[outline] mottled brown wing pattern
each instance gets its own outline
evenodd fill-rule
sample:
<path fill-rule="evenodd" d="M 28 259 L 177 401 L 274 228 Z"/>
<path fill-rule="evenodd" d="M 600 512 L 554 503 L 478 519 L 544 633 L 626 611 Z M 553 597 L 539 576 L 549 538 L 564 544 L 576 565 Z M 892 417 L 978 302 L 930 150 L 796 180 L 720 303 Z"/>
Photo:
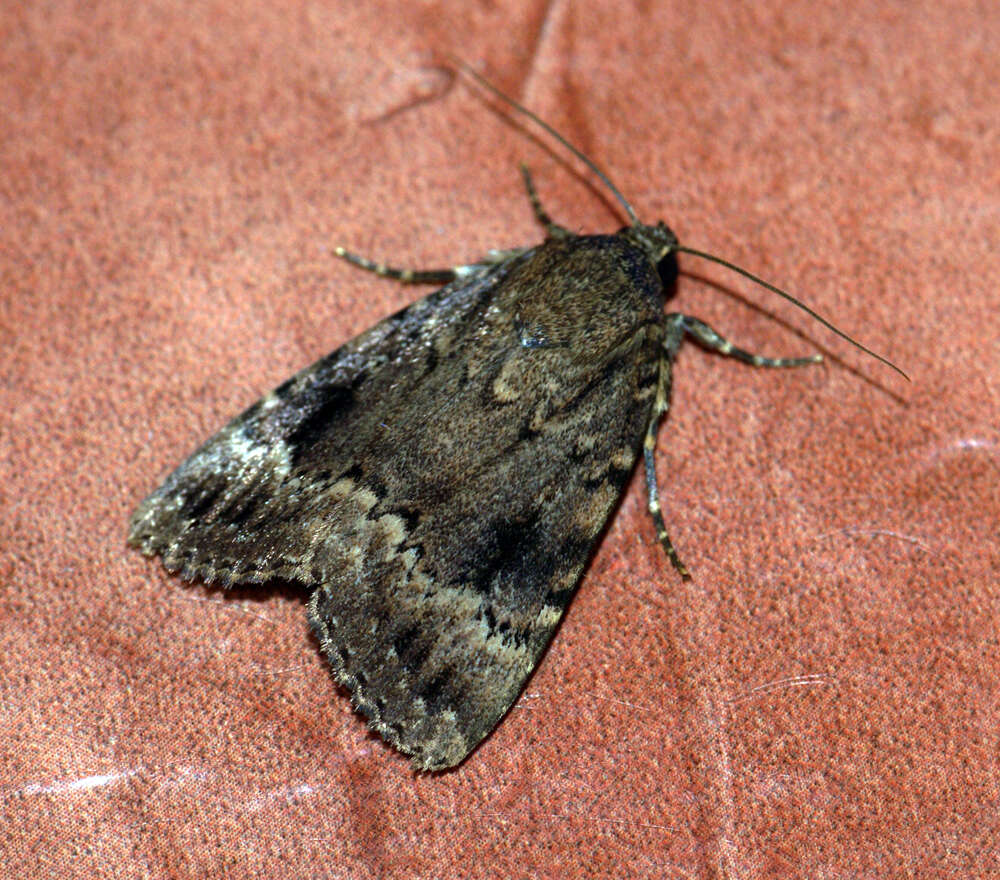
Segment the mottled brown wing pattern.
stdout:
<path fill-rule="evenodd" d="M 425 770 L 456 765 L 494 727 L 521 690 L 550 638 L 635 462 L 656 396 L 663 337 L 661 288 L 654 266 L 643 252 L 618 235 L 554 240 L 443 289 L 377 326 L 268 395 L 206 443 L 139 507 L 132 521 L 131 542 L 189 576 L 232 583 L 282 578 L 300 581 L 313 591 L 309 616 L 335 674 L 374 730 Z"/>
<path fill-rule="evenodd" d="M 510 267 L 501 265 L 484 272 L 481 277 L 444 287 L 386 319 L 286 381 L 224 427 L 177 468 L 137 509 L 130 520 L 129 542 L 148 554 L 160 554 L 167 568 L 187 577 L 228 584 L 286 578 L 313 582 L 318 573 L 308 569 L 302 547 L 310 545 L 310 514 L 321 516 L 315 497 L 326 498 L 324 487 L 331 477 L 348 470 L 379 427 L 380 417 L 436 366 L 439 350 L 468 332 Z"/>
<path fill-rule="evenodd" d="M 439 769 L 457 764 L 492 729 L 520 693 L 572 595 L 595 542 L 630 473 L 645 428 L 656 383 L 655 361 L 641 357 L 657 342 L 641 331 L 631 345 L 536 435 L 512 432 L 476 462 L 453 460 L 452 480 L 441 481 L 437 471 L 414 475 L 409 462 L 422 460 L 418 448 L 435 440 L 431 430 L 411 438 L 398 458 L 365 457 L 341 488 L 351 499 L 334 533 L 350 535 L 346 542 L 330 548 L 327 575 L 310 602 L 310 618 L 338 679 L 352 691 L 354 702 L 388 743 L 411 755 L 419 769 Z"/>

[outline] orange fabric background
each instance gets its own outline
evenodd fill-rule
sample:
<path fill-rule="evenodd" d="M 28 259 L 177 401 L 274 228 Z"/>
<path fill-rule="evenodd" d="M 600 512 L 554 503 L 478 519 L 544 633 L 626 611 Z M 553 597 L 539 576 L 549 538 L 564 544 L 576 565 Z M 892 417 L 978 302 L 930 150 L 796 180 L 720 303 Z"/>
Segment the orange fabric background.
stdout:
<path fill-rule="evenodd" d="M 998 821 L 998 320 L 1000 281 L 1000 15 L 976 3 L 611 3 L 54 3 L 0 10 L 0 370 L 0 847 L 8 877 L 963 877 L 996 875 Z M 546 657 L 510 716 L 458 771 L 424 778 L 367 732 L 327 673 L 295 590 L 220 591 L 183 583 L 123 544 L 128 513 L 204 437 L 289 374 L 424 292 L 377 280 L 330 257 L 336 243 L 409 266 L 447 265 L 539 239 L 516 167 L 528 160 L 552 216 L 575 230 L 612 230 L 621 224 L 602 191 L 587 186 L 439 62 L 448 51 L 474 64 L 597 159 L 648 222 L 663 217 L 682 237 L 784 285 L 911 373 L 909 385 L 797 312 L 721 269 L 686 257 L 675 303 L 756 352 L 793 355 L 825 350 L 827 365 L 800 372 L 762 372 L 687 348 L 677 364 L 673 413 L 662 430 L 659 461 L 667 522 L 695 580 L 682 584 L 658 548 L 635 478 Z"/>

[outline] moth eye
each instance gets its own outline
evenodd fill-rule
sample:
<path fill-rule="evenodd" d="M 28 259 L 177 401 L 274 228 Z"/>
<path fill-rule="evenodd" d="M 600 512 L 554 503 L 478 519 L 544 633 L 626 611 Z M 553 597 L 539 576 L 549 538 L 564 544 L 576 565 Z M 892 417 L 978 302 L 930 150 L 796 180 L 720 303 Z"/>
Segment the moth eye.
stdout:
<path fill-rule="evenodd" d="M 676 252 L 670 252 L 657 264 L 657 270 L 665 293 L 670 294 L 678 276 L 678 265 Z"/>

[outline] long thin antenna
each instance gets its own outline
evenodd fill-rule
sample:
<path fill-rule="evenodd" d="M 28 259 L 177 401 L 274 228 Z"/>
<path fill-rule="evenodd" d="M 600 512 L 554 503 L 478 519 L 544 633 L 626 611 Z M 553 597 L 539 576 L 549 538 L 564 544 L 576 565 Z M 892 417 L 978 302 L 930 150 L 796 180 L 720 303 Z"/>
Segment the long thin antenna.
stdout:
<path fill-rule="evenodd" d="M 453 62 L 491 93 L 538 125 L 584 163 L 608 188 L 625 210 L 633 226 L 641 225 L 638 217 L 629 203 L 601 169 L 588 157 L 551 126 L 527 108 L 505 94 L 467 64 L 459 59 L 452 58 Z"/>
<path fill-rule="evenodd" d="M 627 200 L 594 161 L 571 143 L 550 125 L 530 110 L 504 93 L 465 62 L 453 56 L 449 56 L 454 64 L 495 96 L 539 126 L 586 165 L 605 185 L 625 210 L 632 225 L 637 227 L 643 225 Z M 857 341 L 839 329 L 808 306 L 786 292 L 744 269 L 720 257 L 689 247 L 676 244 L 673 249 L 714 262 L 739 274 L 785 299 L 805 312 L 824 326 L 862 351 L 891 368 L 910 382 L 910 378 L 905 372 L 890 361 Z"/>
<path fill-rule="evenodd" d="M 676 251 L 687 253 L 714 262 L 739 274 L 782 297 L 804 311 L 820 323 L 859 349 L 890 367 L 910 382 L 910 378 L 905 372 L 890 361 L 854 339 L 824 318 L 811 308 L 788 293 L 748 271 L 720 257 L 692 248 L 678 244 L 674 247 Z"/>

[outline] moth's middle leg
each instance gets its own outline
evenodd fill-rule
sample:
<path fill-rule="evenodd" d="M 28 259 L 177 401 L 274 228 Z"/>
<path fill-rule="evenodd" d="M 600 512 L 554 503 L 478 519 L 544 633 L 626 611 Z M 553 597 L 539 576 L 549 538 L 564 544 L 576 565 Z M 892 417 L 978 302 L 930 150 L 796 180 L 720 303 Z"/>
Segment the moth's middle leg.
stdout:
<path fill-rule="evenodd" d="M 665 332 L 656 397 L 647 427 L 643 449 L 649 512 L 654 521 L 658 539 L 671 562 L 684 579 L 690 579 L 690 573 L 679 557 L 666 530 L 659 501 L 659 492 L 655 464 L 655 451 L 657 431 L 661 419 L 669 410 L 672 387 L 672 367 L 674 359 L 685 336 L 690 335 L 703 346 L 726 356 L 730 356 L 754 366 L 776 368 L 805 366 L 822 362 L 821 355 L 793 358 L 772 358 L 753 354 L 735 346 L 707 324 L 699 319 L 679 313 L 671 313 L 664 317 Z"/>

